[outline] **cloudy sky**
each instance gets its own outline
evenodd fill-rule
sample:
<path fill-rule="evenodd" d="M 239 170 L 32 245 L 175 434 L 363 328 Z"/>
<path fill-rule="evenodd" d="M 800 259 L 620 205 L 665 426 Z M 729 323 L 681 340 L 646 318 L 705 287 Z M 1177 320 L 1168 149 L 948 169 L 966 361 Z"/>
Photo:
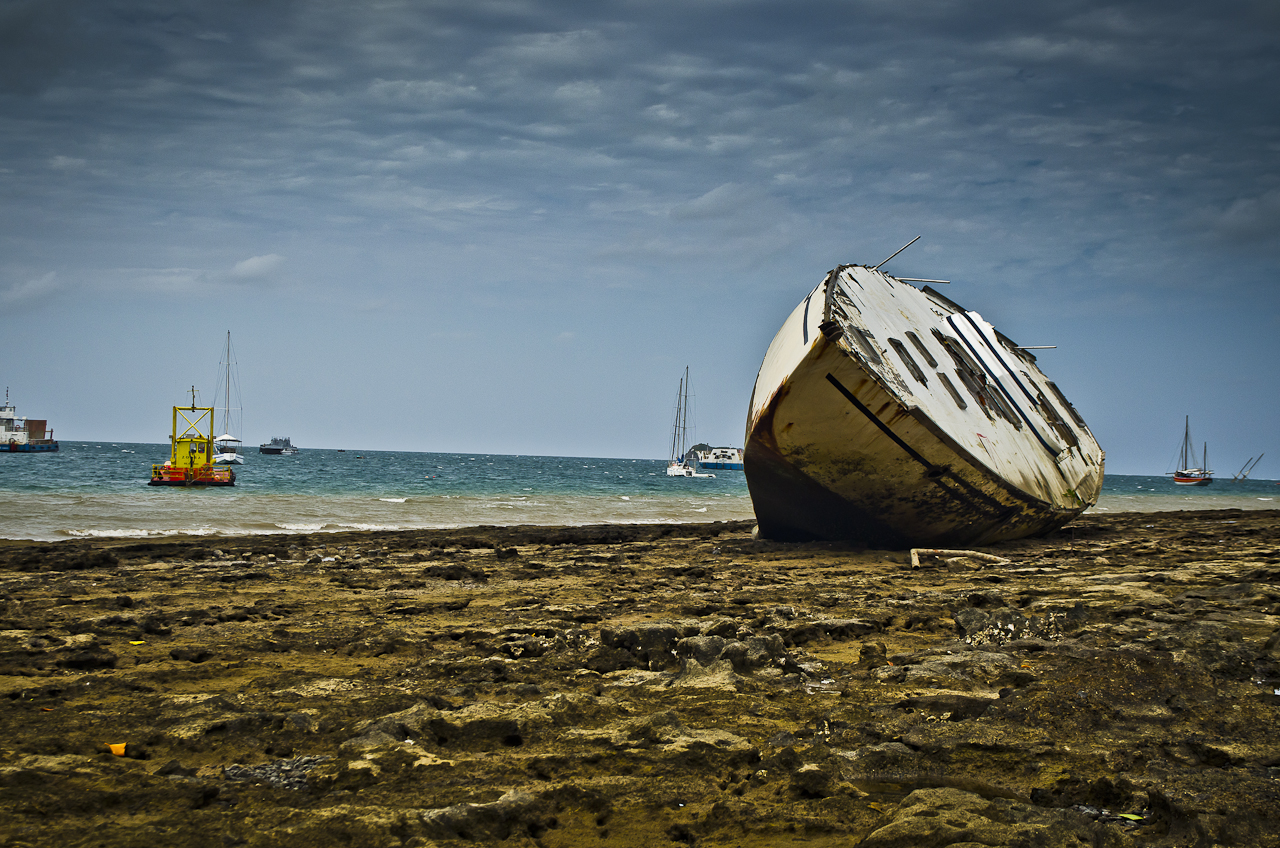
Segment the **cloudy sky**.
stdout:
<path fill-rule="evenodd" d="M 1280 478 L 1280 7 L 1273 3 L 886 0 L 526 2 L 522 0 L 328 1 L 0 0 L 0 376 L 22 415 L 49 418 L 62 440 L 167 441 L 170 409 L 194 383 L 210 404 L 227 330 L 239 363 L 247 443 L 287 434 L 300 446 L 664 458 L 678 378 L 690 366 L 700 440 L 741 445 L 749 393 L 766 346 L 791 308 L 837 263 L 878 263 L 917 234 L 923 238 L 884 270 L 953 281 L 946 293 L 1023 345 L 1054 344 L 1039 360 L 1091 424 L 1115 473 L 1165 473 L 1179 445 L 1185 414 L 1222 474 L 1267 451 L 1254 476 Z"/>

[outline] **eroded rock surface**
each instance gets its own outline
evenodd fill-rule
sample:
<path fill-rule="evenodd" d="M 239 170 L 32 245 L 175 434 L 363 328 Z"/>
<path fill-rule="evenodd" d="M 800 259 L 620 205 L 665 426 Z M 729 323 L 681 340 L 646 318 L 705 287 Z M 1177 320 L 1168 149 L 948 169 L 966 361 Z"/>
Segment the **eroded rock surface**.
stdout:
<path fill-rule="evenodd" d="M 506 528 L 188 540 L 0 543 L 0 844 L 14 846 L 647 845 L 1034 846 L 1280 846 L 1280 512 L 1212 512 L 1086 516 L 1053 536 L 982 549 L 1013 561 L 1001 566 L 963 557 L 911 559 L 907 552 L 753 542 L 748 523 L 648 527 Z"/>

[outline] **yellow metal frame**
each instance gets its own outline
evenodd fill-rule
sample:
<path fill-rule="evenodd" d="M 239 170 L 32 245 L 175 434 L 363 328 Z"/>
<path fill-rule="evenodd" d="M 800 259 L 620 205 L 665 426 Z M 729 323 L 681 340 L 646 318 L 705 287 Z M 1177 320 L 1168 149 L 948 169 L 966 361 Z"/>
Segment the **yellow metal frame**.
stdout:
<path fill-rule="evenodd" d="M 170 460 L 163 465 L 152 465 L 152 485 L 234 485 L 235 476 L 232 469 L 214 465 L 214 407 L 195 407 L 195 391 L 192 387 L 192 407 L 172 407 L 171 451 Z M 186 425 L 179 430 L 179 421 Z"/>
<path fill-rule="evenodd" d="M 174 468 L 196 470 L 212 464 L 214 452 L 213 438 L 214 426 L 214 407 L 175 407 L 173 409 L 170 462 Z M 179 432 L 179 419 L 187 426 Z"/>

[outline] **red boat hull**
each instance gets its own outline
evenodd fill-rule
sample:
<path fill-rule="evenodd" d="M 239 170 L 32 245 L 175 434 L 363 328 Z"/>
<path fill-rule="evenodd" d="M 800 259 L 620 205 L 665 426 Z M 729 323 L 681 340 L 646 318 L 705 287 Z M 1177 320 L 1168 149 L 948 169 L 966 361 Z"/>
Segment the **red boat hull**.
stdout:
<path fill-rule="evenodd" d="M 1214 478 L 1207 475 L 1179 475 L 1175 474 L 1173 478 L 1174 482 L 1179 485 L 1202 486 L 1210 484 Z"/>
<path fill-rule="evenodd" d="M 154 486 L 203 487 L 210 486 L 235 486 L 235 474 L 231 469 L 210 466 L 193 471 L 185 469 L 160 467 L 153 471 L 153 475 L 147 485 Z"/>

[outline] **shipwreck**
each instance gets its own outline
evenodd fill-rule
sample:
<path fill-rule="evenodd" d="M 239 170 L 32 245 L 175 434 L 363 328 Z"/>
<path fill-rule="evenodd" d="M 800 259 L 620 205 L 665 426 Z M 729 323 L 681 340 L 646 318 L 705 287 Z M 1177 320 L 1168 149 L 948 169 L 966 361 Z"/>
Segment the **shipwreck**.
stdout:
<path fill-rule="evenodd" d="M 966 310 L 924 283 L 947 282 L 891 277 L 876 266 L 842 265 L 831 272 L 791 313 L 769 346 L 755 382 L 747 423 L 744 470 L 762 538 L 784 541 L 843 540 L 889 549 L 959 544 L 978 545 L 1044 533 L 1059 527 L 1095 503 L 1101 489 L 1105 456 L 1081 415 L 1037 366 L 1034 355 L 999 332 L 976 312 Z"/>

